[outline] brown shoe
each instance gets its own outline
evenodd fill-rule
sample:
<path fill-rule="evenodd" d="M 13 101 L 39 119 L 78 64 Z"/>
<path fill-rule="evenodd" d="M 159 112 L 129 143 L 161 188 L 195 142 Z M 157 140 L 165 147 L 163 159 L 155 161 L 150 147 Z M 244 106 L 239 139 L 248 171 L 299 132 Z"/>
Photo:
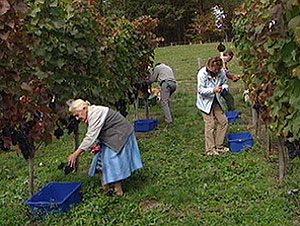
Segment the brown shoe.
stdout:
<path fill-rule="evenodd" d="M 122 185 L 121 182 L 118 182 L 114 184 L 114 195 L 118 197 L 120 197 L 124 195 L 124 193 L 122 189 Z"/>
<path fill-rule="evenodd" d="M 106 195 L 110 195 L 112 193 L 112 189 L 109 188 L 111 187 L 107 184 L 102 186 L 103 190 L 103 193 Z"/>

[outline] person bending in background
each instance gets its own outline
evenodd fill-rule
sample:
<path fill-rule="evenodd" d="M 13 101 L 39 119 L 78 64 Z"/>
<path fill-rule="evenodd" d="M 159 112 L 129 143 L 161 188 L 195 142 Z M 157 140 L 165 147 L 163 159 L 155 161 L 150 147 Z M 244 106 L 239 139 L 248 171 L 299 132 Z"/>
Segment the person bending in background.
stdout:
<path fill-rule="evenodd" d="M 90 105 L 90 103 L 81 99 L 77 99 L 69 103 L 69 111 L 79 120 L 88 124 L 87 132 L 82 142 L 76 151 L 67 158 L 68 163 L 71 167 L 75 166 L 77 158 L 84 152 L 88 150 L 92 146 L 97 139 L 101 148 L 101 152 L 97 153 L 94 157 L 90 172 L 93 177 L 95 173 L 97 161 L 101 161 L 102 167 L 102 176 L 101 181 L 103 186 L 104 192 L 109 192 L 109 184 L 114 184 L 114 191 L 116 196 L 123 196 L 123 191 L 121 183 L 124 179 L 128 178 L 132 173 L 134 171 L 142 168 L 142 162 L 139 149 L 134 132 L 134 129 L 130 122 L 119 113 L 103 106 Z"/>
<path fill-rule="evenodd" d="M 227 63 L 229 62 L 233 59 L 234 55 L 235 54 L 231 51 L 226 51 L 228 52 L 224 52 L 223 55 L 222 59 L 223 61 L 223 67 L 227 78 L 233 81 L 234 82 L 238 81 L 240 78 L 240 76 L 235 75 L 230 72 L 228 68 Z M 234 111 L 235 109 L 234 98 L 232 94 L 231 94 L 228 89 L 227 92 L 222 92 L 221 94 L 222 96 L 225 100 L 227 107 L 227 111 Z"/>
<path fill-rule="evenodd" d="M 161 96 L 162 109 L 164 113 L 165 121 L 167 125 L 171 125 L 173 122 L 170 105 L 170 98 L 172 94 L 176 91 L 177 85 L 175 77 L 172 68 L 162 63 L 157 63 L 154 68 L 153 72 L 149 78 L 149 82 L 152 83 L 156 81 L 159 81 L 161 88 L 161 92 L 160 96 Z"/>
<path fill-rule="evenodd" d="M 196 106 L 201 110 L 205 125 L 205 147 L 207 155 L 219 155 L 219 152 L 227 152 L 230 150 L 228 148 L 223 146 L 224 141 L 226 132 L 227 131 L 228 121 L 222 109 L 221 101 L 220 100 L 223 90 L 227 88 L 227 80 L 225 72 L 222 68 L 223 64 L 221 57 L 214 57 L 209 59 L 205 67 L 201 68 L 198 73 L 197 77 L 198 83 L 197 101 Z"/>

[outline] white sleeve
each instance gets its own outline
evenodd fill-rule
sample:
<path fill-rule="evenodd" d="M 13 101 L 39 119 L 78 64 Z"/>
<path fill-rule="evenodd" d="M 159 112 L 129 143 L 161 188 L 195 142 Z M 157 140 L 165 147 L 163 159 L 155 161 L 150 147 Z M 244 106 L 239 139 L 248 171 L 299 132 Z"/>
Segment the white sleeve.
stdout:
<path fill-rule="evenodd" d="M 215 93 L 213 92 L 214 88 L 207 87 L 207 85 L 205 83 L 205 78 L 203 74 L 201 72 L 203 71 L 199 71 L 198 76 L 197 74 L 198 86 L 198 93 L 201 95 L 207 95 Z"/>
<path fill-rule="evenodd" d="M 106 107 L 96 106 L 94 106 L 90 107 L 88 111 L 92 111 L 90 112 L 88 112 L 88 130 L 85 136 L 78 149 L 80 149 L 86 151 L 87 151 L 90 146 L 93 145 L 97 138 L 103 126 L 108 112 L 108 108 Z"/>

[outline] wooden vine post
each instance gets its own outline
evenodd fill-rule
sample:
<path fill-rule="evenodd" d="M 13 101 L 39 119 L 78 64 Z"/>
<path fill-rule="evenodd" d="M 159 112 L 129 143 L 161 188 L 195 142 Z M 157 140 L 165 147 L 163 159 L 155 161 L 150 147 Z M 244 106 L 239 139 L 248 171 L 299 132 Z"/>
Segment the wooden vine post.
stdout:
<path fill-rule="evenodd" d="M 279 143 L 279 184 L 282 185 L 284 178 L 285 180 L 287 165 L 287 154 L 286 149 L 284 145 L 284 138 L 281 136 L 278 137 Z"/>
<path fill-rule="evenodd" d="M 29 180 L 28 182 L 29 194 L 31 198 L 34 194 L 34 156 L 30 156 L 28 160 L 29 168 Z"/>
<path fill-rule="evenodd" d="M 269 129 L 267 124 L 265 122 L 265 126 L 266 142 L 265 157 L 266 158 L 268 159 L 271 151 L 271 131 Z"/>
<path fill-rule="evenodd" d="M 145 109 L 146 113 L 145 111 L 146 117 L 146 119 L 149 119 L 149 101 L 147 97 L 145 99 Z"/>
<path fill-rule="evenodd" d="M 80 133 L 79 132 L 79 123 L 77 123 L 75 128 L 74 129 L 74 150 L 77 150 L 80 144 L 79 137 Z M 78 156 L 75 167 L 75 171 L 78 172 L 79 168 L 79 164 L 80 160 Z"/>

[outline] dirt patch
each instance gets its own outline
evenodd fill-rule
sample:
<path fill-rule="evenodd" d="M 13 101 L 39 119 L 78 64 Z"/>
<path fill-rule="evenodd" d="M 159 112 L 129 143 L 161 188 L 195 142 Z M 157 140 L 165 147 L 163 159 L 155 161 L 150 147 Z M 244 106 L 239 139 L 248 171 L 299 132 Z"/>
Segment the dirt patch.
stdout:
<path fill-rule="evenodd" d="M 297 219 L 294 220 L 295 226 L 300 226 L 300 221 Z"/>
<path fill-rule="evenodd" d="M 138 139 L 145 138 L 151 138 L 152 137 L 151 134 L 144 132 L 146 133 L 139 132 L 135 132 L 136 136 Z"/>
<path fill-rule="evenodd" d="M 150 200 L 145 200 L 141 201 L 139 205 L 140 205 L 140 207 L 146 210 L 158 209 L 159 208 L 165 206 L 163 203 L 161 203 L 158 201 L 154 199 L 148 199 Z"/>

